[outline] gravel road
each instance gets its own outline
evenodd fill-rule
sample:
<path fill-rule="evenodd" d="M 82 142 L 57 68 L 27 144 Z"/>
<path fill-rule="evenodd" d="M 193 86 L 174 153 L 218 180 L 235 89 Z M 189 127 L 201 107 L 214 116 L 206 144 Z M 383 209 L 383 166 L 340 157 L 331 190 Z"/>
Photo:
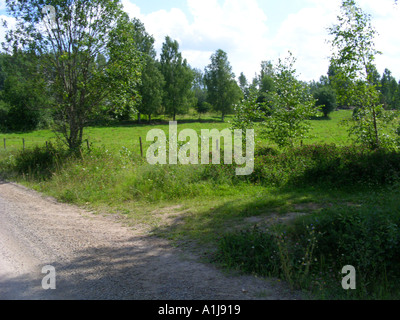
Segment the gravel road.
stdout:
<path fill-rule="evenodd" d="M 151 300 L 245 300 L 249 299 L 284 300 L 296 298 L 282 286 L 278 286 L 272 281 L 249 276 L 227 275 L 211 265 L 199 262 L 196 256 L 173 247 L 166 240 L 150 236 L 143 232 L 130 229 L 110 216 L 96 215 L 74 206 L 63 204 L 16 184 L 0 182 L 0 299 L 54 300 L 73 299 L 109 300 L 114 299 Z M 42 273 L 42 268 L 49 265 L 56 269 L 56 290 L 43 290 L 42 279 L 47 275 Z"/>

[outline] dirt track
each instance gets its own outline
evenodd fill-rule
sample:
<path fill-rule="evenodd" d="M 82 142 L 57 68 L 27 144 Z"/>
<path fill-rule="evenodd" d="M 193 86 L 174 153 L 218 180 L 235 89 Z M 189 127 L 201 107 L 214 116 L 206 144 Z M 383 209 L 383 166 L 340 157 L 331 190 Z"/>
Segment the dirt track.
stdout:
<path fill-rule="evenodd" d="M 239 276 L 227 275 L 218 270 L 214 266 L 201 263 L 192 255 L 170 246 L 168 242 L 130 229 L 106 216 L 94 215 L 74 206 L 58 203 L 54 200 L 15 184 L 0 182 L 0 299 L 124 299 L 157 300 L 199 300 L 294 299 L 293 295 L 269 281 L 248 276 Z M 57 289 L 53 290 L 44 290 L 41 284 L 44 276 L 41 272 L 45 265 L 55 266 Z"/>

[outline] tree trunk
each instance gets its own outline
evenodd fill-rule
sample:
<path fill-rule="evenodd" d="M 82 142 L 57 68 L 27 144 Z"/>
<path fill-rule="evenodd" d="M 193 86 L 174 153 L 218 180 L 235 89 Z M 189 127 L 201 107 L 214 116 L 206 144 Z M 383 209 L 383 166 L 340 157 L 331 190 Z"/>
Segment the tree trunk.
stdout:
<path fill-rule="evenodd" d="M 74 127 L 70 127 L 69 133 L 69 137 L 67 140 L 68 142 L 68 146 L 70 150 L 77 151 L 81 146 L 82 142 L 83 128 L 78 128 L 78 126 L 72 126 Z"/>
<path fill-rule="evenodd" d="M 138 113 L 138 124 L 141 124 L 141 113 Z"/>
<path fill-rule="evenodd" d="M 149 123 L 151 123 L 151 114 L 147 115 L 149 116 Z"/>

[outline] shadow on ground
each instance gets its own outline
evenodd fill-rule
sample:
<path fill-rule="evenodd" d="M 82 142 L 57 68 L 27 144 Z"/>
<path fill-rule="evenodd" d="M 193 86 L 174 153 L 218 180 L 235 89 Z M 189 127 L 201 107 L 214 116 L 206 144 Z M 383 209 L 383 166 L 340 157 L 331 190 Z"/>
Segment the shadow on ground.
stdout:
<path fill-rule="evenodd" d="M 129 241 L 117 242 L 114 246 L 90 248 L 77 252 L 74 258 L 69 261 L 52 261 L 45 264 L 55 266 L 56 272 L 56 290 L 42 290 L 41 282 L 45 274 L 41 274 L 41 266 L 32 274 L 26 274 L 18 277 L 4 276 L 0 278 L 0 299 L 37 300 L 45 299 L 50 300 L 72 299 L 84 300 L 226 300 L 269 299 L 277 300 L 284 299 L 293 299 L 293 295 L 282 285 L 275 284 L 272 280 L 259 279 L 249 276 L 225 275 L 212 266 L 203 264 L 187 257 L 183 260 L 167 242 L 153 237 L 132 237 Z"/>

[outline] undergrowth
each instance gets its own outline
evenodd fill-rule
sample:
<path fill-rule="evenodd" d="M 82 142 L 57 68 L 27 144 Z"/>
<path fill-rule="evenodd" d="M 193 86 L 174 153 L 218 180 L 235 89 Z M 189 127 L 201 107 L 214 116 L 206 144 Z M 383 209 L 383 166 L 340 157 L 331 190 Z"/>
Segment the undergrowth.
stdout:
<path fill-rule="evenodd" d="M 259 148 L 256 152 L 254 172 L 249 176 L 236 176 L 236 164 L 206 165 L 150 165 L 142 158 L 124 146 L 118 153 L 108 151 L 105 147 L 70 153 L 59 147 L 50 146 L 2 155 L 0 159 L 0 173 L 2 177 L 24 182 L 38 190 L 46 192 L 62 201 L 80 204 L 91 203 L 106 203 L 113 207 L 128 202 L 155 203 L 162 201 L 179 201 L 198 198 L 207 201 L 207 197 L 233 195 L 241 198 L 240 186 L 259 186 L 297 189 L 312 186 L 326 191 L 359 188 L 367 190 L 390 190 L 378 193 L 360 207 L 352 206 L 335 206 L 296 220 L 293 225 L 281 225 L 232 232 L 224 235 L 218 242 L 218 262 L 228 268 L 235 268 L 247 273 L 284 278 L 294 288 L 301 288 L 325 298 L 372 298 L 399 297 L 400 261 L 400 207 L 399 196 L 400 153 L 383 150 L 372 151 L 356 146 L 340 147 L 333 145 L 311 145 L 285 150 L 278 150 L 271 148 Z M 357 270 L 357 291 L 345 291 L 340 287 L 341 267 L 352 264 Z"/>

